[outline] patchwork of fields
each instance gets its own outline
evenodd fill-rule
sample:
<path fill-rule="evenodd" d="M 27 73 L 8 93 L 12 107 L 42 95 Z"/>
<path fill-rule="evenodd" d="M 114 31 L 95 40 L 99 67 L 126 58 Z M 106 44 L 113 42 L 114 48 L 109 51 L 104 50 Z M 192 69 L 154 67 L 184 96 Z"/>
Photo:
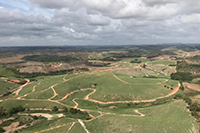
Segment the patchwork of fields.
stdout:
<path fill-rule="evenodd" d="M 180 86 L 179 81 L 171 80 L 165 70 L 161 71 L 159 66 L 161 63 L 165 67 L 173 62 L 165 60 L 150 62 L 146 59 L 141 59 L 143 63 L 150 64 L 148 68 L 143 68 L 138 64 L 130 64 L 130 60 L 126 60 L 114 63 L 100 71 L 95 68 L 91 68 L 91 72 L 68 75 L 54 76 L 45 77 L 31 82 L 22 88 L 17 95 L 1 100 L 0 105 L 6 109 L 10 109 L 12 105 L 21 105 L 31 110 L 51 110 L 55 105 L 59 109 L 63 109 L 63 107 L 78 109 L 89 112 L 91 119 L 87 120 L 83 120 L 74 118 L 64 117 L 59 118 L 54 114 L 51 120 L 43 119 L 32 126 L 19 131 L 23 133 L 30 133 L 35 132 L 39 133 L 44 132 L 48 133 L 59 132 L 75 133 L 79 132 L 94 133 L 127 133 L 131 132 L 138 133 L 159 133 L 163 132 L 170 133 L 199 133 L 199 128 L 194 117 L 191 116 L 189 111 L 185 102 L 181 100 L 170 100 L 163 104 L 158 105 L 151 104 L 160 100 L 170 98 L 181 91 L 178 90 Z M 10 86 L 10 84 L 5 84 L 4 86 Z M 110 71 L 104 71 L 108 69 Z M 4 82 L 1 79 L 0 82 Z"/>

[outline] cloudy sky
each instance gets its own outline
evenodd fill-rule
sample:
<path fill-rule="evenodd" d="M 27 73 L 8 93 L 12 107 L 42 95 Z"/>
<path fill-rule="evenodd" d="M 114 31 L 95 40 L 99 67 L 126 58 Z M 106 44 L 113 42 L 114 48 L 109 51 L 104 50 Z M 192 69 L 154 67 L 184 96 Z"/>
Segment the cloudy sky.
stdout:
<path fill-rule="evenodd" d="M 200 43 L 200 0 L 0 0 L 0 46 L 15 46 L 19 45 L 23 46 L 44 45 L 117 45 L 142 44 L 173 43 Z"/>

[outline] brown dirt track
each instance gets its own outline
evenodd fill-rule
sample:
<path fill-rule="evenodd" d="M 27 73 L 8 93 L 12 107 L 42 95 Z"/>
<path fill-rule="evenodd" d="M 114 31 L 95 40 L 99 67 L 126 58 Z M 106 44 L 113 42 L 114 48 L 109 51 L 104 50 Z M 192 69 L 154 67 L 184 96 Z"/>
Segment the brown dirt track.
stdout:
<path fill-rule="evenodd" d="M 200 86 L 196 84 L 188 83 L 184 82 L 183 84 L 186 89 L 189 89 L 194 90 L 200 92 Z"/>

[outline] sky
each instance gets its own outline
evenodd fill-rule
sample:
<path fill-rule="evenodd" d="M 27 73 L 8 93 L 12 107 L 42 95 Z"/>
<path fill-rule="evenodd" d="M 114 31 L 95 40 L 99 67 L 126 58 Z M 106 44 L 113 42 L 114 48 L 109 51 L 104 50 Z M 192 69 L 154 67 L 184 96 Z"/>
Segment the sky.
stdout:
<path fill-rule="evenodd" d="M 174 43 L 200 43 L 200 0 L 0 0 L 0 46 L 40 46 L 83 45 L 118 45 L 151 44 Z"/>

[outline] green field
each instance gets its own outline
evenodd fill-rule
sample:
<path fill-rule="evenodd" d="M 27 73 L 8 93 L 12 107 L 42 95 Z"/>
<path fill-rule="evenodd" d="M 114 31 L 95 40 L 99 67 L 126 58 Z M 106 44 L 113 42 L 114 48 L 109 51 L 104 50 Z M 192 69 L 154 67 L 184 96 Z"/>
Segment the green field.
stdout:
<path fill-rule="evenodd" d="M 31 133 L 35 132 L 42 133 L 52 133 L 56 132 L 63 133 L 116 133 L 184 133 L 199 133 L 199 128 L 195 119 L 188 110 L 187 105 L 184 101 L 174 99 L 175 94 L 180 94 L 185 93 L 177 90 L 178 82 L 179 81 L 171 80 L 169 75 L 175 70 L 175 67 L 167 66 L 173 62 L 166 60 L 149 61 L 148 59 L 138 58 L 137 59 L 142 61 L 142 64 L 132 63 L 128 63 L 136 58 L 132 58 L 113 63 L 106 67 L 96 68 L 98 67 L 90 67 L 90 72 L 69 75 L 51 76 L 45 76 L 38 78 L 22 88 L 18 95 L 11 95 L 0 100 L 0 106 L 7 110 L 11 110 L 13 107 L 21 105 L 27 109 L 29 114 L 35 112 L 50 114 L 57 114 L 61 113 L 66 116 L 60 118 L 57 116 L 50 120 L 40 117 L 33 125 L 23 129 L 20 129 L 19 132 L 26 133 Z M 18 85 L 5 82 L 3 77 L 0 80 L 1 89 L 0 87 L 0 94 L 12 88 L 18 87 Z M 89 120 L 82 117 L 83 114 L 74 114 L 69 112 L 76 109 L 82 113 L 86 110 Z M 50 111 L 56 106 L 59 110 L 58 112 Z M 168 95 L 176 88 L 177 91 L 172 95 Z M 147 64 L 147 68 L 143 68 L 143 63 Z M 69 111 L 62 111 L 66 106 Z M 11 72 L 6 76 L 12 76 Z M 5 73 L 0 71 L 0 73 Z"/>
<path fill-rule="evenodd" d="M 9 70 L 7 70 L 7 69 L 2 66 L 4 65 L 0 65 L 0 77 L 11 77 L 15 76 L 15 73 L 13 71 Z"/>
<path fill-rule="evenodd" d="M 144 116 L 139 115 L 134 112 L 135 108 L 131 108 L 116 110 L 106 110 L 102 111 L 104 114 L 100 116 L 100 114 L 95 114 L 97 118 L 91 121 L 82 121 L 84 124 L 86 129 L 91 133 L 122 133 L 122 132 L 126 133 L 130 132 L 139 133 L 147 133 L 151 132 L 156 133 L 164 132 L 171 133 L 198 133 L 199 128 L 194 118 L 190 116 L 190 112 L 187 110 L 186 105 L 182 100 L 178 100 L 162 105 L 144 108 L 138 109 Z M 39 131 L 51 133 L 55 132 L 66 133 L 71 125 L 75 123 L 69 132 L 70 133 L 76 133 L 78 132 L 83 133 L 86 131 L 76 119 L 60 118 L 59 119 L 55 119 L 51 121 L 44 119 L 32 127 L 27 128 L 21 130 L 22 133 L 39 132 Z"/>
<path fill-rule="evenodd" d="M 47 99 L 53 96 L 53 92 L 50 87 L 55 84 L 54 88 L 57 94 L 59 94 L 52 100 L 58 100 L 64 97 L 66 94 L 76 90 L 91 88 L 96 84 L 96 88 L 95 86 L 96 92 L 90 96 L 92 97 L 90 98 L 105 102 L 109 101 L 142 100 L 154 99 L 155 98 L 169 94 L 172 91 L 169 89 L 167 89 L 163 86 L 166 85 L 170 86 L 173 85 L 173 89 L 174 88 L 178 85 L 178 82 L 162 78 L 150 78 L 132 77 L 128 75 L 121 74 L 103 73 L 105 72 L 101 73 L 89 73 L 81 74 L 73 76 L 66 76 L 66 79 L 70 79 L 71 77 L 75 77 L 69 81 L 63 82 L 63 79 L 62 81 L 63 76 L 56 77 L 43 80 L 41 80 L 39 85 L 37 85 L 39 83 L 33 83 L 24 88 L 20 93 L 21 96 L 27 93 L 30 93 L 25 97 L 28 99 L 35 99 L 33 98 L 42 99 Z M 32 93 L 33 86 L 35 86 L 36 85 L 36 91 Z M 49 89 L 44 92 L 38 92 L 46 89 Z M 60 83 L 56 85 L 55 86 L 56 83 Z M 86 92 L 85 97 L 87 94 Z"/>
<path fill-rule="evenodd" d="M 65 100 L 61 101 L 61 103 L 63 103 L 67 105 L 74 106 L 75 106 L 75 103 L 71 100 L 75 99 L 75 101 L 78 101 L 78 99 L 82 99 L 88 94 L 92 92 L 92 90 L 87 90 L 85 91 L 80 91 L 73 94 L 66 98 Z"/>
<path fill-rule="evenodd" d="M 30 127 L 26 129 L 21 130 L 20 132 L 25 133 L 31 133 L 45 130 L 47 131 L 44 133 L 55 132 L 53 133 L 58 132 L 63 133 L 67 131 L 68 127 L 69 128 L 73 121 L 73 119 L 65 118 L 59 118 L 61 119 L 57 119 L 49 121 L 47 119 L 43 119 L 37 123 L 32 127 Z M 52 128 L 54 129 L 51 129 Z"/>
<path fill-rule="evenodd" d="M 199 131 L 199 128 L 195 121 L 195 119 L 188 114 L 190 114 L 186 108 L 186 104 L 182 101 L 176 101 L 171 103 L 154 107 L 151 107 L 138 110 L 146 116 L 142 117 L 129 116 L 111 115 L 105 115 L 99 118 L 94 120 L 91 122 L 85 122 L 86 125 L 88 130 L 93 133 L 109 132 L 110 133 L 119 133 L 123 132 L 126 133 L 130 132 L 139 133 L 159 133 L 163 132 L 176 133 L 188 133 L 192 132 L 194 133 Z M 133 109 L 129 109 L 132 110 L 133 112 Z"/>
<path fill-rule="evenodd" d="M 63 105 L 58 104 L 53 102 L 46 101 L 42 101 L 38 100 L 39 101 L 24 100 L 16 100 L 12 99 L 14 100 L 9 100 L 2 102 L 0 102 L 0 107 L 4 107 L 5 109 L 9 109 L 13 107 L 14 106 L 23 105 L 24 107 L 29 108 L 41 108 L 45 109 L 43 108 L 51 109 L 55 106 L 57 106 L 59 108 L 63 108 Z M 13 106 L 11 106 L 12 104 Z"/>
<path fill-rule="evenodd" d="M 148 64 L 155 64 L 153 65 L 157 64 L 160 64 L 167 65 L 176 63 L 177 62 L 170 60 L 165 59 L 161 60 L 157 60 L 148 62 Z"/>
<path fill-rule="evenodd" d="M 53 85 L 59 83 L 63 81 L 63 77 L 65 76 L 56 76 L 54 77 L 46 78 L 45 80 L 41 80 L 43 81 L 38 85 L 36 87 L 35 92 L 38 92 L 44 90 Z"/>
<path fill-rule="evenodd" d="M 17 88 L 19 85 L 15 83 L 13 83 L 5 82 L 5 79 L 0 79 L 0 95 L 4 93 L 12 90 L 13 89 L 17 89 Z"/>

